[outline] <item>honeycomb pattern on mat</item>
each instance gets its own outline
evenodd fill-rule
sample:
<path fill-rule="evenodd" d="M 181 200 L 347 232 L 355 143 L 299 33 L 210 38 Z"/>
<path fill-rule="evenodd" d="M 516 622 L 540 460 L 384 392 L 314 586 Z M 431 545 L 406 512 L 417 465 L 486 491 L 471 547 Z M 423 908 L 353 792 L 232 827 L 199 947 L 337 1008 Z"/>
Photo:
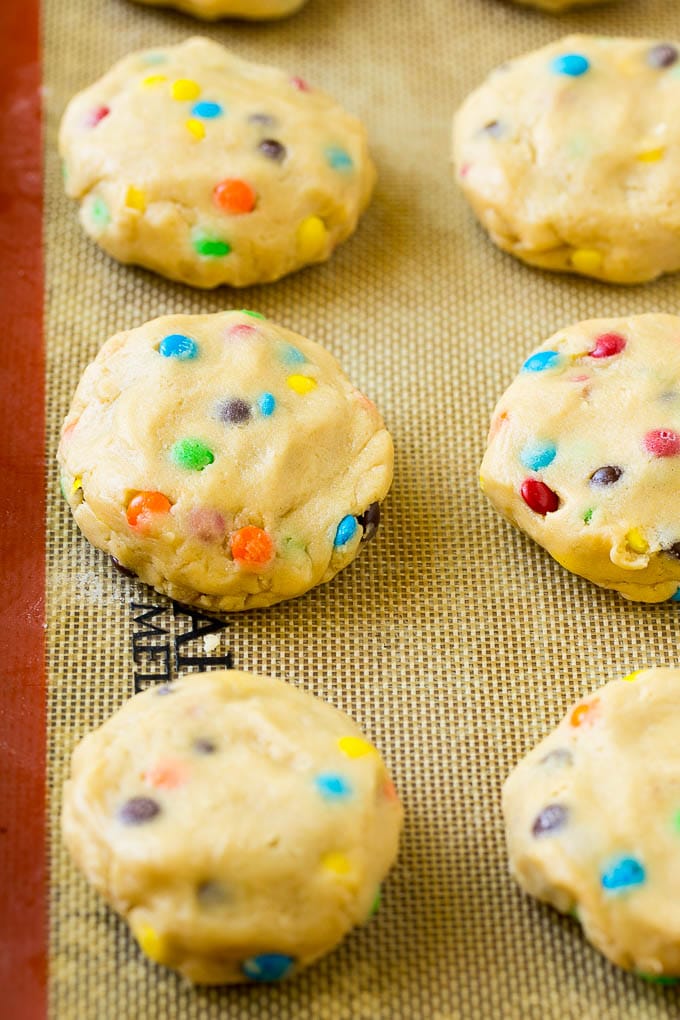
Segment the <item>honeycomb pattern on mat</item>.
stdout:
<path fill-rule="evenodd" d="M 69 96 L 126 52 L 146 44 L 175 43 L 196 29 L 189 18 L 116 0 L 46 0 L 45 27 L 48 132 L 49 456 L 80 371 L 111 333 L 167 311 L 206 312 L 230 306 L 254 308 L 327 346 L 383 411 L 397 448 L 396 477 L 379 539 L 333 583 L 289 604 L 230 618 L 221 649 L 230 648 L 237 666 L 291 676 L 352 714 L 384 751 L 408 811 L 402 853 L 377 917 L 325 960 L 289 984 L 267 989 L 192 990 L 173 975 L 144 962 L 123 928 L 70 865 L 58 839 L 60 788 L 75 740 L 113 711 L 132 691 L 130 598 L 157 603 L 154 594 L 117 575 L 105 558 L 83 542 L 60 502 L 55 468 L 50 468 L 49 558 L 51 905 L 51 1017 L 55 1020 L 120 1020 L 134 1017 L 185 1020 L 661 1020 L 677 1016 L 677 992 L 649 986 L 615 970 L 587 946 L 576 925 L 525 899 L 507 876 L 499 806 L 500 784 L 514 763 L 584 690 L 638 665 L 674 661 L 679 609 L 633 606 L 570 575 L 496 517 L 478 492 L 476 482 L 490 411 L 530 348 L 565 323 L 597 315 L 677 310 L 678 277 L 623 292 L 591 282 L 547 277 L 496 251 L 474 222 L 448 170 L 450 115 L 466 94 L 501 60 L 555 38 L 555 19 L 496 0 L 313 0 L 290 22 L 256 28 L 228 23 L 209 28 L 209 34 L 253 60 L 276 63 L 319 83 L 366 120 L 380 174 L 376 196 L 354 237 L 325 265 L 250 292 L 202 294 L 113 263 L 82 235 L 62 187 L 54 145 L 57 121 Z M 674 6 L 663 0 L 624 1 L 561 18 L 559 30 L 678 36 Z"/>

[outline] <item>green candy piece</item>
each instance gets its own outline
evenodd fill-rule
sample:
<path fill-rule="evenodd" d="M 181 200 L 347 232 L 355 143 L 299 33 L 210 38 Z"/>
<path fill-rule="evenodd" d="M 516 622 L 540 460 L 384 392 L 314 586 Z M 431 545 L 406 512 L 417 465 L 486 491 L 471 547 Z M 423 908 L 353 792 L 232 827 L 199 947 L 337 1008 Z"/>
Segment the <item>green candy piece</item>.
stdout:
<path fill-rule="evenodd" d="M 186 438 L 175 443 L 170 450 L 170 456 L 173 462 L 179 466 L 191 470 L 200 471 L 214 462 L 214 454 L 204 443 L 196 439 Z"/>
<path fill-rule="evenodd" d="M 680 978 L 675 976 L 647 974 L 642 972 L 635 972 L 635 975 L 639 978 L 649 983 L 664 986 L 674 986 L 680 984 Z"/>
<path fill-rule="evenodd" d="M 252 310 L 246 309 L 241 309 L 240 312 L 254 318 L 264 320 L 265 316 L 261 313 Z"/>
<path fill-rule="evenodd" d="M 382 899 L 382 891 L 379 886 L 370 910 L 370 917 L 374 916 L 378 911 L 381 905 Z"/>
<path fill-rule="evenodd" d="M 105 228 L 110 222 L 110 213 L 107 205 L 101 197 L 96 196 L 93 201 L 91 207 L 91 216 L 93 221 L 98 227 Z"/>
<path fill-rule="evenodd" d="M 195 250 L 199 255 L 207 257 L 222 257 L 228 255 L 231 251 L 231 246 L 225 241 L 218 239 L 205 237 L 196 239 L 193 246 Z"/>
<path fill-rule="evenodd" d="M 585 513 L 583 517 L 584 524 L 590 524 L 593 514 L 593 508 L 589 508 Z"/>

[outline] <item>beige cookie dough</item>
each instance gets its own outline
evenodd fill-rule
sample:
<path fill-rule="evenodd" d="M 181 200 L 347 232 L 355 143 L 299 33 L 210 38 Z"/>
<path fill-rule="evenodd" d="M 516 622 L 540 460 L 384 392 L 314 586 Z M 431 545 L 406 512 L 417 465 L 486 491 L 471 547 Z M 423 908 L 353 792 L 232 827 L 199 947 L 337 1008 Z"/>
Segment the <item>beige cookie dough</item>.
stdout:
<path fill-rule="evenodd" d="M 216 20 L 221 18 L 232 17 L 256 20 L 280 18 L 293 13 L 301 8 L 307 0 L 136 0 L 138 2 L 153 6 L 172 7 L 206 20 Z"/>
<path fill-rule="evenodd" d="M 676 115 L 680 99 L 680 68 L 677 44 L 649 39 L 570 36 L 501 66 L 465 101 L 454 119 L 454 157 L 457 180 L 480 221 L 496 244 L 529 264 L 551 270 L 571 272 L 615 283 L 637 283 L 680 269 L 680 121 Z"/>
<path fill-rule="evenodd" d="M 195 983 L 268 982 L 285 977 L 331 950 L 354 926 L 367 921 L 376 906 L 380 885 L 396 856 L 403 811 L 380 755 L 348 716 L 306 692 L 281 681 L 233 670 L 194 674 L 168 686 L 156 686 L 134 697 L 76 748 L 64 794 L 62 837 L 84 875 L 130 925 L 143 951 L 153 960 L 178 970 Z"/>
<path fill-rule="evenodd" d="M 117 565 L 179 601 L 223 612 L 265 606 L 296 596 L 329 579 L 353 560 L 378 527 L 381 504 L 392 482 L 393 443 L 373 403 L 351 384 L 332 355 L 318 344 L 270 322 L 257 313 L 232 311 L 210 315 L 164 317 L 109 339 L 82 377 L 63 428 L 59 450 L 62 490 L 84 535 L 96 546 L 110 553 Z"/>
<path fill-rule="evenodd" d="M 481 467 L 481 487 L 497 509 L 511 522 L 538 542 L 564 567 L 600 585 L 642 602 L 680 601 L 680 316 L 649 314 L 620 319 L 590 320 L 559 331 L 527 358 L 520 373 L 501 398 L 493 414 L 487 449 Z"/>
<path fill-rule="evenodd" d="M 316 88 L 280 70 L 246 62 L 208 39 L 193 38 L 177 46 L 136 53 L 122 60 L 100 80 L 70 101 L 59 132 L 67 193 L 79 201 L 82 227 L 104 250 L 121 262 L 141 265 L 173 279 L 199 287 L 242 286 L 275 280 L 309 263 L 322 262 L 353 232 L 371 194 L 376 176 L 362 124 Z"/>
<path fill-rule="evenodd" d="M 570 709 L 560 725 L 519 763 L 504 784 L 503 799 L 511 872 L 527 893 L 579 918 L 587 938 L 614 963 L 648 977 L 680 976 L 680 906 L 676 892 L 680 885 L 680 669 L 650 668 L 610 682 Z"/>

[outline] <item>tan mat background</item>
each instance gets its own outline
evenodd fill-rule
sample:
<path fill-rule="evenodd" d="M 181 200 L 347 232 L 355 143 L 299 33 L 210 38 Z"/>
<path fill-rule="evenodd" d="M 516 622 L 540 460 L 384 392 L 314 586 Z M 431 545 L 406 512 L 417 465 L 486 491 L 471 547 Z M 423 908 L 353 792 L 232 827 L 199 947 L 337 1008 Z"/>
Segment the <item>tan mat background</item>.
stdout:
<path fill-rule="evenodd" d="M 477 228 L 454 184 L 448 162 L 450 114 L 492 66 L 571 30 L 680 38 L 678 4 L 664 0 L 629 0 L 558 19 L 496 0 L 315 0 L 294 18 L 268 26 L 227 23 L 203 28 L 187 17 L 118 0 L 46 0 L 45 19 L 50 453 L 79 374 L 108 335 L 162 313 L 249 306 L 327 345 L 381 408 L 396 439 L 396 477 L 378 540 L 334 582 L 290 604 L 229 617 L 213 655 L 232 655 L 234 665 L 293 679 L 353 714 L 385 751 L 408 812 L 401 855 L 377 917 L 316 967 L 283 986 L 199 990 L 142 959 L 126 929 L 89 890 L 67 859 L 57 834 L 61 786 L 74 742 L 132 694 L 134 671 L 156 672 L 164 652 L 132 662 L 132 633 L 144 629 L 130 601 L 161 607 L 157 644 L 162 648 L 189 627 L 156 593 L 116 574 L 108 560 L 82 540 L 59 498 L 56 471 L 51 474 L 49 567 L 51 902 L 51 1015 L 58 1020 L 236 1019 L 241 1020 L 621 1020 L 657 1020 L 680 1016 L 680 992 L 647 985 L 612 967 L 584 942 L 578 925 L 524 898 L 507 876 L 499 808 L 500 784 L 515 761 L 560 718 L 568 704 L 595 684 L 643 665 L 675 662 L 680 606 L 635 606 L 570 575 L 496 517 L 477 491 L 477 469 L 493 404 L 532 346 L 566 323 L 593 316 L 678 310 L 680 276 L 631 290 L 541 274 L 496 251 Z M 68 97 L 132 49 L 174 43 L 199 29 L 254 60 L 279 64 L 330 91 L 367 122 L 381 176 L 376 196 L 357 234 L 325 265 L 251 291 L 203 293 L 113 263 L 79 232 L 75 207 L 63 197 L 54 135 Z M 200 652 L 201 639 L 180 646 Z"/>

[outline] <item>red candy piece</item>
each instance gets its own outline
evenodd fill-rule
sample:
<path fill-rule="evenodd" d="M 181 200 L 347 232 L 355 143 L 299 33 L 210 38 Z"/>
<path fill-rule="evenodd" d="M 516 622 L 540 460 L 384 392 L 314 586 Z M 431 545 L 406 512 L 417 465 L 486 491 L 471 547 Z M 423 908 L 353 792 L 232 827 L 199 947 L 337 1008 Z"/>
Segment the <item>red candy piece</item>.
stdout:
<path fill-rule="evenodd" d="M 213 191 L 213 202 L 221 211 L 231 214 L 242 214 L 251 212 L 255 208 L 256 196 L 254 190 L 247 182 L 239 179 L 226 179 L 217 184 Z"/>
<path fill-rule="evenodd" d="M 560 502 L 557 494 L 544 483 L 536 479 L 527 479 L 521 484 L 520 493 L 525 503 L 537 514 L 544 515 L 557 510 Z"/>
<path fill-rule="evenodd" d="M 606 333 L 597 337 L 594 348 L 589 352 L 589 356 L 596 358 L 606 358 L 611 357 L 622 352 L 626 346 L 626 339 L 618 333 Z"/>
<path fill-rule="evenodd" d="M 243 323 L 229 327 L 227 334 L 228 337 L 237 338 L 243 338 L 251 336 L 257 332 L 256 327 Z"/>
<path fill-rule="evenodd" d="M 110 108 L 107 106 L 100 106 L 90 111 L 85 119 L 85 123 L 87 127 L 93 128 L 110 114 Z"/>
<path fill-rule="evenodd" d="M 680 435 L 669 429 L 657 429 L 647 433 L 644 438 L 644 448 L 651 454 L 657 457 L 666 457 L 677 456 L 680 452 Z"/>
<path fill-rule="evenodd" d="M 311 90 L 309 86 L 302 78 L 296 76 L 291 78 L 290 82 L 293 87 L 300 91 L 306 92 Z"/>

